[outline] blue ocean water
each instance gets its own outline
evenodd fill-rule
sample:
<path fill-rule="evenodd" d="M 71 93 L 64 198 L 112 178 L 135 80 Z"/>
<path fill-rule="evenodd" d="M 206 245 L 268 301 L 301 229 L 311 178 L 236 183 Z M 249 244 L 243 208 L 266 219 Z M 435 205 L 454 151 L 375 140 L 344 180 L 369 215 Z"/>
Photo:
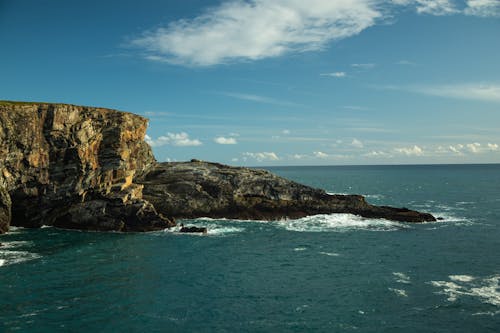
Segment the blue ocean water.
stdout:
<path fill-rule="evenodd" d="M 361 218 L 346 214 L 322 215 L 301 219 L 271 222 L 200 219 L 183 223 L 209 226 L 208 236 L 182 235 L 171 231 L 129 234 L 80 232 L 46 228 L 36 230 L 18 229 L 0 237 L 0 331 L 53 332 L 211 332 L 500 332 L 500 165 L 442 165 L 430 166 L 278 167 L 269 170 L 285 177 L 335 193 L 363 193 L 374 204 L 394 205 L 427 211 L 444 218 L 440 223 L 408 224 Z"/>

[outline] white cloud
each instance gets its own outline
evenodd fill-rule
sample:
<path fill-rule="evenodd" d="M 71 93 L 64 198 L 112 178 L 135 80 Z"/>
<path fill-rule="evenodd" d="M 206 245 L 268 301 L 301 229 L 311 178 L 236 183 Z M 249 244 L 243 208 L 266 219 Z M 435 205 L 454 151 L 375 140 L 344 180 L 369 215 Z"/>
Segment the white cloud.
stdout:
<path fill-rule="evenodd" d="M 319 158 L 324 159 L 329 157 L 329 155 L 323 152 L 319 151 L 315 151 L 314 153 L 313 151 L 313 155 L 317 158 Z"/>
<path fill-rule="evenodd" d="M 346 73 L 344 72 L 332 72 L 330 73 L 323 73 L 319 75 L 321 76 L 330 77 L 341 78 L 346 77 Z"/>
<path fill-rule="evenodd" d="M 150 146 L 154 147 L 158 147 L 166 145 L 181 146 L 198 146 L 203 145 L 201 141 L 197 139 L 190 139 L 188 134 L 184 132 L 179 133 L 167 133 L 166 135 L 158 137 L 157 139 L 154 139 L 147 135 L 146 134 L 145 140 Z"/>
<path fill-rule="evenodd" d="M 351 147 L 352 146 L 356 148 L 362 148 L 364 147 L 363 143 L 359 140 L 355 138 L 354 138 L 351 143 Z"/>
<path fill-rule="evenodd" d="M 392 157 L 392 155 L 386 152 L 382 151 L 372 151 L 370 152 L 365 154 L 362 156 L 369 157 Z"/>
<path fill-rule="evenodd" d="M 461 145 L 457 146 L 449 146 L 449 150 L 454 153 L 460 156 L 464 155 L 461 150 L 464 147 Z"/>
<path fill-rule="evenodd" d="M 410 6 L 414 7 L 417 13 L 421 14 L 438 15 L 436 16 L 449 15 L 454 14 L 459 12 L 456 8 L 452 1 L 448 0 L 390 0 L 394 5 L 405 6 Z"/>
<path fill-rule="evenodd" d="M 414 147 L 396 148 L 395 147 L 395 151 L 398 153 L 403 154 L 407 156 L 422 156 L 424 153 L 423 149 L 416 145 L 412 146 Z"/>
<path fill-rule="evenodd" d="M 479 143 L 469 143 L 471 144 L 467 144 L 466 146 L 471 153 L 479 153 L 481 146 L 481 144 Z"/>
<path fill-rule="evenodd" d="M 496 17 L 500 16 L 500 0 L 467 0 L 467 6 L 464 10 L 464 14 L 468 15 L 484 17 Z"/>
<path fill-rule="evenodd" d="M 491 143 L 483 144 L 476 142 L 472 142 L 474 143 L 462 144 L 451 145 L 447 148 L 453 153 L 460 156 L 464 156 L 466 152 L 467 153 L 477 154 L 491 152 L 499 150 L 499 145 L 495 143 Z"/>
<path fill-rule="evenodd" d="M 259 162 L 266 161 L 276 161 L 280 160 L 276 153 L 272 152 L 259 152 L 255 153 L 249 152 L 245 152 L 244 154 L 243 152 L 244 159 L 249 158 L 255 159 Z"/>
<path fill-rule="evenodd" d="M 292 132 L 290 130 L 286 129 L 285 128 L 282 132 L 283 135 L 288 135 Z"/>
<path fill-rule="evenodd" d="M 237 144 L 237 142 L 235 138 L 231 137 L 226 138 L 221 136 L 222 137 L 218 137 L 214 138 L 214 142 L 218 144 L 225 145 L 233 145 Z"/>
<path fill-rule="evenodd" d="M 338 0 L 334 1 L 316 0 L 258 0 L 242 1 L 232 0 L 212 8 L 194 19 L 173 21 L 167 26 L 143 33 L 143 35 L 131 41 L 131 44 L 146 49 L 149 60 L 162 61 L 177 64 L 200 66 L 208 66 L 237 61 L 254 60 L 278 56 L 288 53 L 321 50 L 327 43 L 355 35 L 373 25 L 383 15 L 376 8 L 373 0 Z"/>
<path fill-rule="evenodd" d="M 308 157 L 307 155 L 301 154 L 294 154 L 290 156 L 291 159 L 300 160 Z"/>
<path fill-rule="evenodd" d="M 497 144 L 488 143 L 487 146 L 490 151 L 498 151 L 499 149 L 499 145 Z"/>

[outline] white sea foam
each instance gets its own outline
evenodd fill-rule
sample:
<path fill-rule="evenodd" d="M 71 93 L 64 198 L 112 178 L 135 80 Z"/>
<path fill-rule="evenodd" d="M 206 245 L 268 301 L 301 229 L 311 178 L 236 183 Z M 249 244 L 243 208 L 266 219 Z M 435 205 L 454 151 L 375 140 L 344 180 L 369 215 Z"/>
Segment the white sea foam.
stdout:
<path fill-rule="evenodd" d="M 335 257 L 340 256 L 340 254 L 332 252 L 319 252 L 319 253 L 327 256 L 331 256 Z"/>
<path fill-rule="evenodd" d="M 308 249 L 305 247 L 297 247 L 292 250 L 297 251 L 304 251 Z"/>
<path fill-rule="evenodd" d="M 473 276 L 467 275 L 450 275 L 449 278 L 454 281 L 461 282 L 469 282 L 474 280 L 475 278 Z"/>
<path fill-rule="evenodd" d="M 0 253 L 0 266 L 5 266 L 19 263 L 27 261 L 36 259 L 42 257 L 38 254 L 26 251 L 1 250 Z"/>
<path fill-rule="evenodd" d="M 408 297 L 407 293 L 406 291 L 402 289 L 388 288 L 389 290 L 393 292 L 397 295 L 403 297 Z"/>
<path fill-rule="evenodd" d="M 1 250 L 2 249 L 8 249 L 20 247 L 25 246 L 29 246 L 33 244 L 32 242 L 24 241 L 10 241 L 8 242 L 2 242 Z"/>
<path fill-rule="evenodd" d="M 400 223 L 382 219 L 370 219 L 350 214 L 320 214 L 292 220 L 285 220 L 274 222 L 277 226 L 290 231 L 307 232 L 327 232 L 331 231 L 338 232 L 342 232 L 359 229 L 363 230 L 380 231 L 390 231 L 408 227 L 408 226 Z"/>
<path fill-rule="evenodd" d="M 411 281 L 410 277 L 405 274 L 401 272 L 394 272 L 392 273 L 396 280 L 396 282 L 400 283 L 407 284 L 411 283 Z"/>
<path fill-rule="evenodd" d="M 468 275 L 451 275 L 449 277 L 451 281 L 431 281 L 430 284 L 442 290 L 437 293 L 446 295 L 448 301 L 452 302 L 456 301 L 459 297 L 468 296 L 479 299 L 481 302 L 500 307 L 500 287 L 499 283 L 500 279 L 500 275 L 495 275 L 490 277 L 484 278 L 473 277 Z"/>

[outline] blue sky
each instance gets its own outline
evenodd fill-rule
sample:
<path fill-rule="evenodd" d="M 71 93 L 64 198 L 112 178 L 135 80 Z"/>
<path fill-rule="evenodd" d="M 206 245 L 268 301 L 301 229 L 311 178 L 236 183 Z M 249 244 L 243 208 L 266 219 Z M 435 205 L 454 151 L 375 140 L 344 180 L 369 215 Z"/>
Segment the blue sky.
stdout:
<path fill-rule="evenodd" d="M 142 114 L 150 119 L 148 138 L 159 161 L 187 160 L 195 158 L 237 165 L 308 165 L 450 163 L 500 163 L 500 0 L 391 0 L 278 0 L 226 1 L 189 0 L 177 1 L 132 1 L 0 0 L 0 70 L 0 99 L 57 102 L 107 107 Z"/>

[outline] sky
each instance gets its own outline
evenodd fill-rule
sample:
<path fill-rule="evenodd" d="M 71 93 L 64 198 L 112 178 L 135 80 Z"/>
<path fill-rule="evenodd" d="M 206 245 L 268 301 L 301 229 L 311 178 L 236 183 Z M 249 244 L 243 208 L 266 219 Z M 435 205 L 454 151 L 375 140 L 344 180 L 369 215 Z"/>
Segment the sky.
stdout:
<path fill-rule="evenodd" d="M 146 138 L 159 161 L 182 161 L 194 158 L 234 165 L 260 166 L 283 165 L 345 165 L 474 163 L 500 163 L 500 0 L 223 0 L 133 0 L 109 1 L 81 0 L 0 0 L 0 99 L 9 100 L 53 102 L 106 107 L 143 115 L 150 120 Z"/>

